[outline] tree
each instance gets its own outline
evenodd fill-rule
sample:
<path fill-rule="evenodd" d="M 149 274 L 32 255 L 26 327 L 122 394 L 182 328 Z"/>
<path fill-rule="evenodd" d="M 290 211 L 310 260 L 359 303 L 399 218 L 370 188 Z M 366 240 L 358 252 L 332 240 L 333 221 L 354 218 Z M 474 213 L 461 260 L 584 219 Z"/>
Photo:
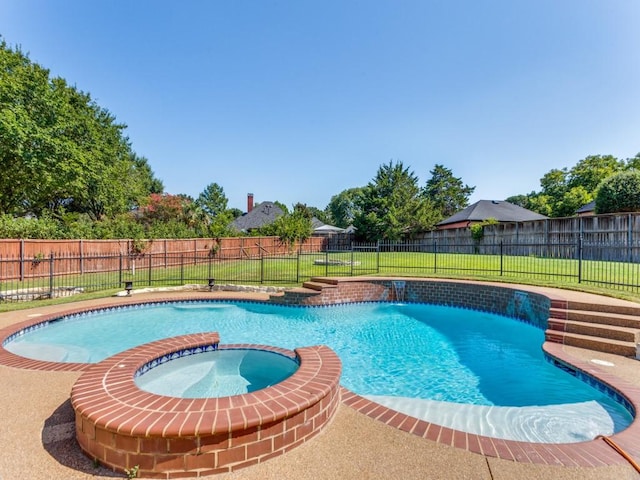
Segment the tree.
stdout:
<path fill-rule="evenodd" d="M 213 218 L 227 210 L 228 200 L 224 192 L 223 188 L 216 183 L 210 183 L 199 196 L 196 202 L 206 214 Z"/>
<path fill-rule="evenodd" d="M 5 42 L 0 42 L 0 162 L 3 167 L 3 174 L 0 178 L 0 211 L 16 215 L 31 215 L 40 216 L 47 212 L 60 219 L 65 212 L 83 213 L 96 220 L 130 210 L 138 199 L 148 194 L 148 188 L 157 188 L 149 183 L 149 171 L 143 172 L 147 160 L 135 162 L 128 139 L 124 134 L 126 126 L 118 123 L 111 113 L 97 105 L 88 94 L 68 85 L 63 78 L 49 78 L 49 71 L 34 63 L 22 52 L 10 49 Z"/>
<path fill-rule="evenodd" d="M 469 198 L 476 188 L 464 185 L 461 179 L 454 177 L 451 170 L 446 168 L 442 165 L 436 164 L 433 170 L 430 172 L 432 176 L 427 182 L 423 192 L 425 196 L 440 213 L 442 218 L 446 218 L 465 208 L 469 205 Z"/>
<path fill-rule="evenodd" d="M 527 195 L 522 194 L 511 196 L 505 199 L 506 202 L 519 206 L 523 208 L 530 209 L 529 204 L 529 195 L 533 195 L 533 191 L 531 194 Z"/>
<path fill-rule="evenodd" d="M 164 194 L 151 194 L 145 201 L 139 210 L 139 219 L 142 224 L 149 225 L 159 222 L 168 222 L 173 220 L 177 220 L 187 224 L 189 216 L 188 210 L 192 202 L 178 195 Z"/>
<path fill-rule="evenodd" d="M 563 197 L 561 201 L 557 203 L 554 212 L 556 217 L 566 217 L 573 216 L 578 209 L 592 201 L 594 199 L 594 195 L 581 185 L 579 185 L 568 190 Z"/>
<path fill-rule="evenodd" d="M 292 249 L 296 242 L 303 242 L 311 236 L 313 232 L 312 223 L 312 213 L 306 205 L 299 203 L 293 207 L 292 214 L 287 211 L 282 215 L 276 218 L 274 222 L 260 229 L 260 235 L 276 236 L 291 249 Z"/>
<path fill-rule="evenodd" d="M 360 187 L 345 190 L 338 194 L 332 197 L 326 209 L 328 216 L 328 222 L 333 225 L 342 228 L 346 228 L 353 224 L 355 218 L 360 212 L 360 199 L 364 190 Z"/>
<path fill-rule="evenodd" d="M 595 203 L 596 213 L 601 214 L 607 213 L 630 212 L 636 212 L 640 211 L 640 170 L 632 169 L 614 174 L 603 181 L 598 188 Z"/>
<path fill-rule="evenodd" d="M 571 168 L 553 169 L 546 173 L 540 180 L 541 192 L 532 192 L 524 197 L 520 195 L 512 198 L 516 198 L 521 206 L 545 215 L 553 217 L 564 217 L 574 215 L 577 209 L 593 200 L 599 184 L 608 177 L 618 172 L 631 168 L 640 163 L 640 157 L 630 159 L 625 163 L 610 155 L 592 155 L 584 158 Z"/>
<path fill-rule="evenodd" d="M 368 241 L 389 240 L 399 240 L 406 237 L 411 237 L 417 233 L 431 228 L 437 220 L 431 202 L 421 195 L 417 177 L 400 162 L 394 164 L 391 160 L 388 164 L 380 167 L 374 179 L 363 189 L 362 194 L 358 199 L 358 205 L 360 210 L 353 223 L 356 228 L 359 237 Z"/>
<path fill-rule="evenodd" d="M 640 170 L 640 153 L 637 153 L 635 157 L 626 159 L 626 165 L 625 167 L 627 170 L 632 169 Z"/>
<path fill-rule="evenodd" d="M 594 194 L 599 184 L 608 177 L 625 169 L 624 162 L 611 155 L 590 155 L 581 160 L 573 167 L 569 171 L 567 181 L 567 186 L 569 190 L 575 187 L 583 187 L 585 191 L 591 195 Z"/>
<path fill-rule="evenodd" d="M 162 181 L 156 177 L 146 158 L 138 156 L 135 152 L 131 152 L 131 160 L 134 173 L 137 175 L 143 191 L 146 195 L 155 193 L 156 194 L 160 194 L 164 193 L 164 186 Z"/>
<path fill-rule="evenodd" d="M 308 210 L 312 217 L 314 217 L 325 224 L 330 223 L 330 218 L 326 210 L 320 210 L 319 208 L 311 206 L 306 206 L 307 210 Z"/>

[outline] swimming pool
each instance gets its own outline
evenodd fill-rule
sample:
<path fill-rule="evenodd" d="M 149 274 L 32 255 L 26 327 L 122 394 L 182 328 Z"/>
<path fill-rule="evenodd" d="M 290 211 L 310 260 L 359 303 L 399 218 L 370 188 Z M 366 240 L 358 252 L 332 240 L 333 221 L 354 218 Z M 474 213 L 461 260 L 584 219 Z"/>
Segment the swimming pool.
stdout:
<path fill-rule="evenodd" d="M 319 308 L 274 306 L 270 304 L 221 302 L 180 302 L 121 308 L 72 316 L 13 338 L 5 345 L 6 349 L 26 357 L 59 362 L 95 362 L 126 349 L 161 338 L 203 331 L 218 331 L 226 343 L 262 343 L 290 349 L 300 346 L 325 344 L 337 352 L 343 363 L 342 384 L 356 393 L 423 419 L 457 429 L 500 438 L 542 442 L 572 442 L 588 440 L 600 434 L 607 435 L 624 429 L 632 420 L 630 413 L 606 395 L 546 361 L 540 347 L 545 338 L 542 329 L 503 316 L 463 309 L 422 304 L 378 303 L 345 304 Z"/>

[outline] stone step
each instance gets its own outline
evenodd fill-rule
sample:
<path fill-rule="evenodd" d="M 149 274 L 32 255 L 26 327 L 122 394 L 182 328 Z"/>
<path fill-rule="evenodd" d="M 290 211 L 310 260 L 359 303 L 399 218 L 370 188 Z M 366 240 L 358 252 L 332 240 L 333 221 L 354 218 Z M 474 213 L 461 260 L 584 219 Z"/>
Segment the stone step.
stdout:
<path fill-rule="evenodd" d="M 589 310 L 575 310 L 573 309 L 567 310 L 555 308 L 550 308 L 550 317 L 552 318 L 590 323 L 616 326 L 621 327 L 640 329 L 640 317 L 627 313 L 602 312 Z"/>
<path fill-rule="evenodd" d="M 635 343 L 603 338 L 580 334 L 563 332 L 555 330 L 547 330 L 545 333 L 546 340 L 551 342 L 588 349 L 601 352 L 608 353 L 634 358 L 639 358 L 638 346 Z"/>
<path fill-rule="evenodd" d="M 602 338 L 630 342 L 636 344 L 640 342 L 640 329 L 617 326 L 612 325 L 578 321 L 550 318 L 548 321 L 548 329 L 569 333 L 574 333 Z"/>

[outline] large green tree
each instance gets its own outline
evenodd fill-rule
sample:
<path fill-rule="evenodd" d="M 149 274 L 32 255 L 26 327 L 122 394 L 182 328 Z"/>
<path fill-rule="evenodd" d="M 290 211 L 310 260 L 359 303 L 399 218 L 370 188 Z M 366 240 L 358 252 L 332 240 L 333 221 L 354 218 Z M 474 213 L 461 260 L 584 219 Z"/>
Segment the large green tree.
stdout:
<path fill-rule="evenodd" d="M 400 162 L 390 162 L 380 167 L 374 179 L 363 188 L 362 195 L 358 198 L 359 212 L 355 217 L 353 223 L 359 238 L 369 241 L 388 240 L 398 240 L 409 238 L 422 231 L 430 229 L 437 221 L 436 213 L 430 201 L 421 194 L 416 175 Z"/>
<path fill-rule="evenodd" d="M 630 159 L 625 163 L 610 155 L 590 155 L 579 161 L 571 168 L 553 169 L 546 173 L 540 180 L 541 191 L 519 196 L 510 197 L 507 201 L 513 200 L 524 207 L 550 217 L 565 217 L 574 215 L 579 208 L 595 199 L 598 186 L 601 182 L 612 175 L 630 168 L 640 162 L 640 158 Z"/>
<path fill-rule="evenodd" d="M 346 228 L 353 224 L 355 218 L 360 211 L 360 198 L 363 192 L 363 188 L 359 187 L 345 190 L 336 195 L 332 196 L 331 200 L 326 209 L 328 216 L 328 222 L 333 225 L 342 228 Z"/>
<path fill-rule="evenodd" d="M 50 78 L 48 70 L 32 62 L 19 50 L 11 49 L 3 40 L 0 44 L 0 161 L 4 170 L 0 180 L 0 211 L 14 215 L 41 215 L 47 211 L 60 218 L 65 211 L 84 213 L 94 220 L 124 212 L 136 205 L 137 201 L 159 187 L 145 160 L 136 158 L 124 133 L 126 126 L 118 123 L 111 113 L 97 105 L 88 94 L 68 85 L 63 78 Z"/>
<path fill-rule="evenodd" d="M 228 200 L 222 187 L 216 183 L 211 183 L 205 187 L 204 191 L 200 194 L 196 202 L 202 209 L 207 214 L 212 218 L 226 211 L 228 207 Z"/>
<path fill-rule="evenodd" d="M 567 186 L 568 190 L 577 187 L 582 187 L 591 194 L 595 192 L 599 184 L 604 180 L 614 174 L 625 170 L 625 162 L 618 159 L 611 155 L 592 155 L 586 157 L 578 162 L 575 166 L 570 169 L 567 180 Z"/>
<path fill-rule="evenodd" d="M 476 188 L 463 184 L 461 178 L 454 177 L 452 171 L 437 163 L 431 172 L 431 177 L 426 183 L 424 190 L 424 195 L 432 204 L 434 208 L 440 212 L 442 218 L 446 218 L 465 208 L 469 205 L 469 198 Z"/>

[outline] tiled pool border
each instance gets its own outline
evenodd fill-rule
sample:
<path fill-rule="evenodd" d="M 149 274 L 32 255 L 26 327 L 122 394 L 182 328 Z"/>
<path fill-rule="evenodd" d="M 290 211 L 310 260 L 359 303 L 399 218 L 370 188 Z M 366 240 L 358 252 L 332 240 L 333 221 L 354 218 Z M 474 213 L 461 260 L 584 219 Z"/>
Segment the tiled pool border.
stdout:
<path fill-rule="evenodd" d="M 601 439 L 572 444 L 539 444 L 498 439 L 457 431 L 408 416 L 373 402 L 341 387 L 342 403 L 370 417 L 406 432 L 440 443 L 488 456 L 526 463 L 588 467 L 623 464 L 627 461 Z M 568 300 L 522 286 L 500 285 L 489 283 L 410 278 L 402 278 L 406 283 L 405 294 L 414 295 L 404 301 L 421 301 L 501 313 L 500 308 L 505 308 L 505 300 L 513 296 L 515 292 L 527 292 L 535 301 L 535 319 L 518 318 L 529 323 L 540 324 L 539 314 L 551 307 L 567 309 Z M 295 289 L 282 295 L 271 297 L 271 303 L 316 306 L 369 301 L 397 301 L 392 292 L 392 278 L 369 277 L 332 278 L 334 288 L 326 291 L 310 293 L 307 289 Z M 552 360 L 568 366 L 602 387 L 609 388 L 624 399 L 623 403 L 635 413 L 640 407 L 640 388 L 625 381 L 601 368 L 567 355 L 560 344 L 545 342 L 543 346 L 545 352 Z M 4 344 L 8 338 L 19 330 L 68 315 L 111 308 L 118 302 L 116 307 L 180 301 L 212 301 L 212 296 L 191 293 L 149 300 L 115 299 L 108 304 L 87 309 L 77 309 L 45 316 L 0 329 L 0 344 Z M 84 364 L 64 364 L 26 359 L 0 348 L 0 364 L 18 368 L 54 371 L 84 371 L 91 365 Z M 631 455 L 640 458 L 640 421 L 635 417 L 630 427 L 609 437 Z M 242 301 L 236 295 L 227 301 Z M 215 300 L 225 300 L 218 296 Z"/>

